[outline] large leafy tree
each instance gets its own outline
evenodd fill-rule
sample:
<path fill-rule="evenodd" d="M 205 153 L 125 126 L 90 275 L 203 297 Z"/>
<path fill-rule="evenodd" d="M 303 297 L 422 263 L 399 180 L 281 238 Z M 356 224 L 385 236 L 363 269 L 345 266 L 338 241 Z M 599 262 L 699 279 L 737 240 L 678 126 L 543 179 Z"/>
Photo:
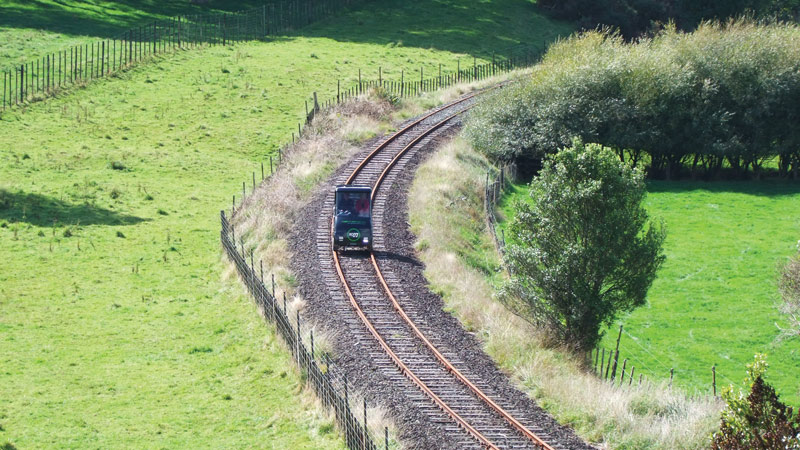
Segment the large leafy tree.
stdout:
<path fill-rule="evenodd" d="M 546 328 L 556 344 L 566 345 L 578 350 L 592 349 L 601 337 L 603 326 L 611 324 L 619 314 L 643 305 L 657 270 L 664 260 L 661 249 L 666 234 L 662 225 L 651 223 L 641 203 L 646 193 L 642 172 L 620 161 L 613 151 L 596 144 L 585 145 L 576 139 L 572 146 L 547 159 L 541 172 L 531 183 L 530 202 L 520 202 L 510 228 L 512 241 L 506 254 L 512 277 L 503 289 L 500 297 L 520 315 L 530 321 Z"/>

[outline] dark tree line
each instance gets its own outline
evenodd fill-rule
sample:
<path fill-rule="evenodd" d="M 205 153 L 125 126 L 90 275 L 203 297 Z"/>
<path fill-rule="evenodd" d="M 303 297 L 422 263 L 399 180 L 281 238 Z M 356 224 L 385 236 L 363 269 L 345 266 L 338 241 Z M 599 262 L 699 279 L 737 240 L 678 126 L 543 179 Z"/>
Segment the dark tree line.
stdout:
<path fill-rule="evenodd" d="M 673 20 L 682 29 L 691 30 L 704 20 L 723 20 L 731 17 L 743 15 L 784 20 L 796 20 L 800 15 L 800 0 L 539 0 L 538 4 L 541 8 L 557 18 L 575 21 L 583 29 L 594 29 L 600 26 L 608 26 L 618 28 L 623 35 L 628 38 L 635 37 L 650 30 L 654 23 L 665 23 Z"/>
<path fill-rule="evenodd" d="M 663 30 L 653 37 L 628 43 L 617 34 L 589 32 L 554 45 L 528 80 L 513 88 L 505 89 L 478 106 L 467 121 L 466 133 L 475 146 L 497 160 L 518 162 L 540 158 L 570 144 L 574 137 L 613 148 L 623 160 L 647 167 L 649 176 L 670 179 L 681 175 L 714 179 L 723 175 L 760 177 L 767 167 L 785 177 L 797 177 L 800 170 L 800 51 L 800 26 L 784 24 L 761 25 L 750 21 L 740 20 L 723 24 L 704 24 L 692 33 L 678 32 L 674 27 Z"/>

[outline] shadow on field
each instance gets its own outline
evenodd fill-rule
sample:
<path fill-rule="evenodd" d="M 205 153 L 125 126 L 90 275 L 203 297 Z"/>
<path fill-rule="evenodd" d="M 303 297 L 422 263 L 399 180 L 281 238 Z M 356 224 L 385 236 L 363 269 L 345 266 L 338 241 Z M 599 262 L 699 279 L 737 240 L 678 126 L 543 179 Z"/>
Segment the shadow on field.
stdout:
<path fill-rule="evenodd" d="M 101 38 L 112 38 L 120 35 L 129 28 L 148 24 L 155 20 L 178 15 L 207 14 L 223 11 L 237 11 L 255 8 L 271 2 L 270 0 L 211 0 L 207 1 L 165 0 L 129 0 L 117 1 L 103 0 L 91 2 L 75 0 L 29 0 L 9 6 L 3 5 L 0 9 L 0 27 L 40 29 L 64 34 L 85 35 Z"/>
<path fill-rule="evenodd" d="M 79 223 L 83 225 L 130 225 L 149 220 L 133 216 L 121 214 L 114 211 L 85 204 L 81 205 L 70 204 L 50 197 L 37 194 L 18 192 L 10 192 L 6 190 L 0 189 L 0 220 L 12 222 L 22 222 L 41 227 L 51 226 L 55 224 L 74 224 Z"/>
<path fill-rule="evenodd" d="M 491 0 L 487 1 L 439 0 L 406 1 L 391 0 L 372 4 L 368 3 L 342 17 L 335 18 L 299 31 L 296 36 L 331 38 L 338 41 L 376 44 L 390 47 L 414 47 L 462 53 L 490 59 L 493 52 L 521 44 L 542 48 L 560 36 L 565 36 L 572 32 L 574 26 L 547 19 L 531 0 Z"/>
<path fill-rule="evenodd" d="M 364 1 L 339 15 L 316 24 L 288 33 L 289 37 L 326 37 L 342 42 L 378 44 L 390 47 L 414 47 L 447 51 L 489 58 L 496 52 L 505 57 L 505 49 L 522 44 L 528 47 L 544 48 L 547 43 L 572 32 L 574 26 L 554 21 L 544 16 L 532 0 L 428 0 L 412 1 L 391 0 L 378 2 Z M 121 1 L 99 0 L 88 2 L 76 0 L 30 0 L 1 7 L 0 27 L 40 29 L 64 34 L 108 38 L 118 37 L 129 28 L 148 24 L 155 20 L 178 15 L 209 14 L 225 11 L 240 11 L 259 7 L 278 0 L 215 0 L 190 2 L 185 0 L 129 0 Z"/>
<path fill-rule="evenodd" d="M 757 181 L 750 180 L 746 181 L 711 181 L 707 182 L 699 181 L 647 181 L 647 191 L 650 193 L 681 193 L 695 191 L 703 191 L 711 193 L 737 193 L 768 197 L 776 197 L 794 195 L 800 194 L 800 183 L 795 181 L 779 180 L 771 180 Z"/>

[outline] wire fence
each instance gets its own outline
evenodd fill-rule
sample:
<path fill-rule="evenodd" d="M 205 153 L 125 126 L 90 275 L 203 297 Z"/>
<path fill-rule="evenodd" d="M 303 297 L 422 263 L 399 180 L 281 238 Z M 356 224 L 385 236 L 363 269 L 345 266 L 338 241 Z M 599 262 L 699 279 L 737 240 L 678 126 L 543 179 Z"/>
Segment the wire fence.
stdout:
<path fill-rule="evenodd" d="M 336 376 L 329 358 L 325 355 L 319 355 L 315 352 L 313 330 L 309 332 L 310 349 L 303 341 L 303 332 L 299 311 L 293 322 L 287 313 L 285 293 L 282 304 L 276 299 L 274 276 L 269 290 L 261 263 L 256 267 L 252 250 L 249 255 L 249 263 L 243 242 L 237 245 L 234 227 L 229 222 L 224 210 L 220 212 L 221 228 L 220 236 L 222 245 L 228 257 L 235 265 L 240 278 L 253 298 L 264 317 L 275 324 L 278 334 L 284 339 L 293 357 L 324 406 L 332 410 L 348 447 L 352 449 L 366 450 L 389 449 L 389 438 L 388 429 L 384 428 L 384 436 L 377 437 L 369 430 L 366 399 L 363 400 L 363 411 L 358 411 L 358 405 L 352 405 L 346 375 Z M 381 447 L 375 442 L 382 442 Z"/>
<path fill-rule="evenodd" d="M 587 353 L 586 358 L 591 369 L 599 378 L 619 387 L 636 385 L 640 386 L 648 381 L 648 377 L 642 371 L 643 364 L 639 363 L 639 373 L 634 358 L 620 357 L 620 343 L 624 327 L 620 325 L 615 348 L 611 349 L 599 347 Z M 506 165 L 499 168 L 487 171 L 484 198 L 486 219 L 490 235 L 501 258 L 501 263 L 506 272 L 511 275 L 510 269 L 505 262 L 506 242 L 504 229 L 499 227 L 496 212 L 498 206 L 510 183 L 516 179 L 518 169 L 513 165 Z M 713 396 L 717 397 L 717 378 L 718 374 L 715 365 L 709 369 L 708 376 L 710 391 Z M 664 376 L 669 375 L 668 387 L 672 387 L 676 372 L 675 368 L 661 364 L 659 369 Z M 648 368 L 647 372 L 651 374 L 657 372 Z"/>
<path fill-rule="evenodd" d="M 68 49 L 51 53 L 38 59 L 3 70 L 2 109 L 47 97 L 69 86 L 79 85 L 120 72 L 155 56 L 205 45 L 226 45 L 242 41 L 261 39 L 293 30 L 339 13 L 342 9 L 355 4 L 358 0 L 279 0 L 251 10 L 236 12 L 225 12 L 203 15 L 184 15 L 156 21 L 130 29 L 115 37 L 75 46 Z"/>
<path fill-rule="evenodd" d="M 317 111 L 355 98 L 374 89 L 379 89 L 382 94 L 397 98 L 415 97 L 423 93 L 436 91 L 459 84 L 480 81 L 521 68 L 528 67 L 538 62 L 547 48 L 544 41 L 541 45 L 521 44 L 504 49 L 492 55 L 492 61 L 479 63 L 476 57 L 472 57 L 472 64 L 462 64 L 460 58 L 456 63 L 456 69 L 446 68 L 442 63 L 438 64 L 438 71 L 426 77 L 423 66 L 411 73 L 401 69 L 399 79 L 388 79 L 384 77 L 380 67 L 372 79 L 362 78 L 362 73 L 359 69 L 357 81 L 347 88 L 342 88 L 341 83 L 337 80 L 336 95 L 324 101 L 319 101 L 315 92 L 306 102 L 306 122 L 310 122 Z"/>

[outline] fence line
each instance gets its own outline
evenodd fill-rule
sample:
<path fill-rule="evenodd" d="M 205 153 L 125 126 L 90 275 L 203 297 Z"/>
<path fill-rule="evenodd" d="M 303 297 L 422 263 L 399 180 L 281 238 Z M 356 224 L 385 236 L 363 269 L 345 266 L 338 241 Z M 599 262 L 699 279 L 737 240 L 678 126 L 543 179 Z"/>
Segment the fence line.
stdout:
<path fill-rule="evenodd" d="M 314 353 L 313 332 L 310 336 L 311 347 L 307 348 L 302 339 L 302 330 L 299 312 L 293 324 L 287 313 L 285 294 L 282 307 L 275 296 L 274 277 L 272 281 L 271 290 L 267 288 L 262 270 L 258 274 L 252 250 L 249 255 L 249 261 L 243 244 L 237 246 L 235 232 L 224 211 L 220 212 L 221 227 L 220 236 L 222 245 L 228 257 L 235 265 L 240 278 L 255 301 L 265 318 L 273 322 L 279 335 L 283 338 L 295 360 L 325 407 L 333 410 L 337 422 L 343 432 L 346 444 L 350 449 L 367 450 L 378 450 L 379 448 L 367 425 L 366 399 L 363 404 L 363 415 L 359 416 L 351 406 L 348 390 L 347 379 L 345 375 L 336 376 L 330 361 L 325 355 L 320 358 Z M 389 449 L 388 431 L 384 436 L 384 448 Z"/>
<path fill-rule="evenodd" d="M 68 86 L 78 85 L 119 72 L 156 55 L 207 45 L 226 45 L 246 40 L 255 40 L 296 29 L 321 19 L 335 15 L 344 8 L 354 4 L 359 0 L 316 0 L 311 2 L 296 0 L 282 0 L 246 11 L 176 16 L 132 28 L 115 37 L 74 46 L 68 49 L 50 53 L 36 60 L 3 69 L 2 110 L 30 101 L 51 95 Z"/>

